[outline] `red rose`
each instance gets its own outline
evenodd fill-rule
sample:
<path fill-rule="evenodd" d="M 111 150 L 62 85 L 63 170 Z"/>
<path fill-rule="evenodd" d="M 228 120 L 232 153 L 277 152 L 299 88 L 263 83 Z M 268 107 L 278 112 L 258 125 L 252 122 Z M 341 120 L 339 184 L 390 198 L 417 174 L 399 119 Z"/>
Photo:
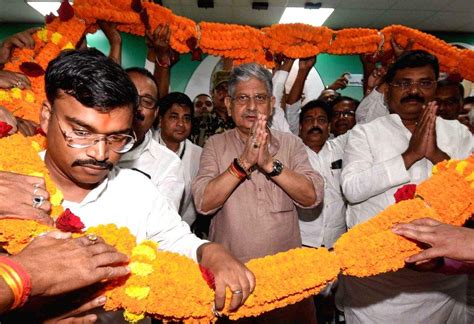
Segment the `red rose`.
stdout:
<path fill-rule="evenodd" d="M 394 196 L 396 203 L 405 200 L 413 199 L 415 196 L 416 189 L 416 185 L 414 184 L 408 184 L 399 188 L 394 195 Z"/>
<path fill-rule="evenodd" d="M 45 23 L 48 24 L 52 23 L 54 21 L 55 17 L 55 15 L 51 12 L 45 16 Z"/>
<path fill-rule="evenodd" d="M 68 0 L 63 0 L 58 10 L 57 10 L 60 20 L 64 22 L 69 20 L 74 17 L 74 10 Z"/>
<path fill-rule="evenodd" d="M 213 274 L 210 270 L 206 268 L 201 265 L 199 265 L 199 266 L 202 276 L 208 285 L 211 289 L 215 290 L 215 279 Z"/>
<path fill-rule="evenodd" d="M 80 218 L 72 213 L 69 209 L 67 209 L 57 218 L 56 223 L 56 228 L 64 232 L 79 233 L 81 233 L 85 226 L 82 222 Z"/>
<path fill-rule="evenodd" d="M 201 49 L 200 48 L 196 48 L 196 49 L 192 51 L 192 56 L 191 60 L 194 61 L 201 61 L 202 59 L 202 53 L 203 53 Z"/>
<path fill-rule="evenodd" d="M 13 127 L 12 126 L 5 122 L 0 122 L 0 138 L 8 136 L 10 131 Z"/>

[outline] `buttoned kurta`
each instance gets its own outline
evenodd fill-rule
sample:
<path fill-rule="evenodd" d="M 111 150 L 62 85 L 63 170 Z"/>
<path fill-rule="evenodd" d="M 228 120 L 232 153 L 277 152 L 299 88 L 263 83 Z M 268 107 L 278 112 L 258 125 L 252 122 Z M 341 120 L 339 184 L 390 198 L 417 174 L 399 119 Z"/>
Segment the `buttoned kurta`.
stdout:
<path fill-rule="evenodd" d="M 238 185 L 224 204 L 212 210 L 204 212 L 202 206 L 205 188 L 209 182 L 227 170 L 232 161 L 243 153 L 245 144 L 235 129 L 211 137 L 206 144 L 201 157 L 200 168 L 192 187 L 196 208 L 202 214 L 215 214 L 211 222 L 209 237 L 211 240 L 222 244 L 234 254 L 240 261 L 245 262 L 251 259 L 273 254 L 301 246 L 301 240 L 295 203 L 271 178 L 257 170 L 252 173 L 251 179 L 245 180 Z M 269 145 L 269 151 L 272 156 L 282 162 L 284 167 L 304 175 L 313 183 L 317 196 L 316 202 L 306 208 L 311 208 L 319 204 L 323 197 L 323 179 L 312 167 L 308 161 L 308 157 L 301 139 L 291 134 L 272 130 Z"/>

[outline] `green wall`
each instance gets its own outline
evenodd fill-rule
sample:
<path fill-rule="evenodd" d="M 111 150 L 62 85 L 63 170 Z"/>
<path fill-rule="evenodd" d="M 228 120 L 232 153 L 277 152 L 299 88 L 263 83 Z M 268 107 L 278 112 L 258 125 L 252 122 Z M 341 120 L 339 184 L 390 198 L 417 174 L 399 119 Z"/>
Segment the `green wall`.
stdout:
<path fill-rule="evenodd" d="M 344 55 L 340 56 L 324 54 L 319 54 L 317 60 L 316 67 L 324 83 L 328 85 L 338 78 L 342 73 L 349 72 L 355 74 L 362 74 L 362 66 L 357 55 Z M 143 66 L 145 61 L 146 47 L 142 37 L 122 33 L 123 44 L 122 61 L 122 65 L 126 68 L 134 66 Z M 181 55 L 180 60 L 173 66 L 171 73 L 171 89 L 174 91 L 184 91 L 188 81 L 199 63 L 191 60 L 191 54 Z M 448 42 L 462 42 L 474 45 L 474 34 L 460 33 L 449 33 L 440 32 L 432 34 Z M 89 46 L 97 48 L 107 54 L 109 51 L 109 45 L 103 33 L 99 31 L 94 34 L 86 36 Z M 0 40 L 10 35 L 31 27 L 40 26 L 36 24 L 0 24 Z M 344 93 L 342 94 L 361 99 L 362 95 L 362 91 L 361 87 L 348 87 L 340 92 Z"/>

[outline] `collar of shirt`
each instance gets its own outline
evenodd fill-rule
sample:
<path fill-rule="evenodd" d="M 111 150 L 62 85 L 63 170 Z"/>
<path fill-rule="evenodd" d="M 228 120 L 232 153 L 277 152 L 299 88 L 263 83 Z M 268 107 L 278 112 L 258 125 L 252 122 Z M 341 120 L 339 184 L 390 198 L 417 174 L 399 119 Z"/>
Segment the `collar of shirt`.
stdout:
<path fill-rule="evenodd" d="M 151 142 L 152 138 L 152 133 L 150 129 L 145 135 L 145 137 L 142 143 L 128 152 L 122 155 L 121 160 L 122 161 L 129 161 L 138 159 L 143 153 L 144 152 L 149 149 L 149 146 Z"/>

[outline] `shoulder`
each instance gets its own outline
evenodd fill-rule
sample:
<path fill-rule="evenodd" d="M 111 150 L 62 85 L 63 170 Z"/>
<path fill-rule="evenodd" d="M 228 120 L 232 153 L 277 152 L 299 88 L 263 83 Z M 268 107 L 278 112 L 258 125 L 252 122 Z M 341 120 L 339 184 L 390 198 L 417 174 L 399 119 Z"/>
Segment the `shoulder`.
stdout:
<path fill-rule="evenodd" d="M 164 163 L 167 164 L 175 162 L 175 163 L 179 163 L 180 161 L 179 157 L 172 151 L 170 150 L 165 146 L 157 142 L 156 140 L 152 139 L 150 142 L 149 149 L 154 158 L 160 162 L 160 163 Z"/>
<path fill-rule="evenodd" d="M 293 134 L 294 133 L 285 132 L 277 130 L 272 129 L 271 132 L 272 136 L 274 136 L 280 143 L 284 144 L 288 143 L 299 144 L 303 145 L 303 143 L 300 137 Z"/>
<path fill-rule="evenodd" d="M 190 151 L 192 155 L 201 155 L 203 148 L 193 143 L 188 139 L 185 140 L 186 150 Z"/>

